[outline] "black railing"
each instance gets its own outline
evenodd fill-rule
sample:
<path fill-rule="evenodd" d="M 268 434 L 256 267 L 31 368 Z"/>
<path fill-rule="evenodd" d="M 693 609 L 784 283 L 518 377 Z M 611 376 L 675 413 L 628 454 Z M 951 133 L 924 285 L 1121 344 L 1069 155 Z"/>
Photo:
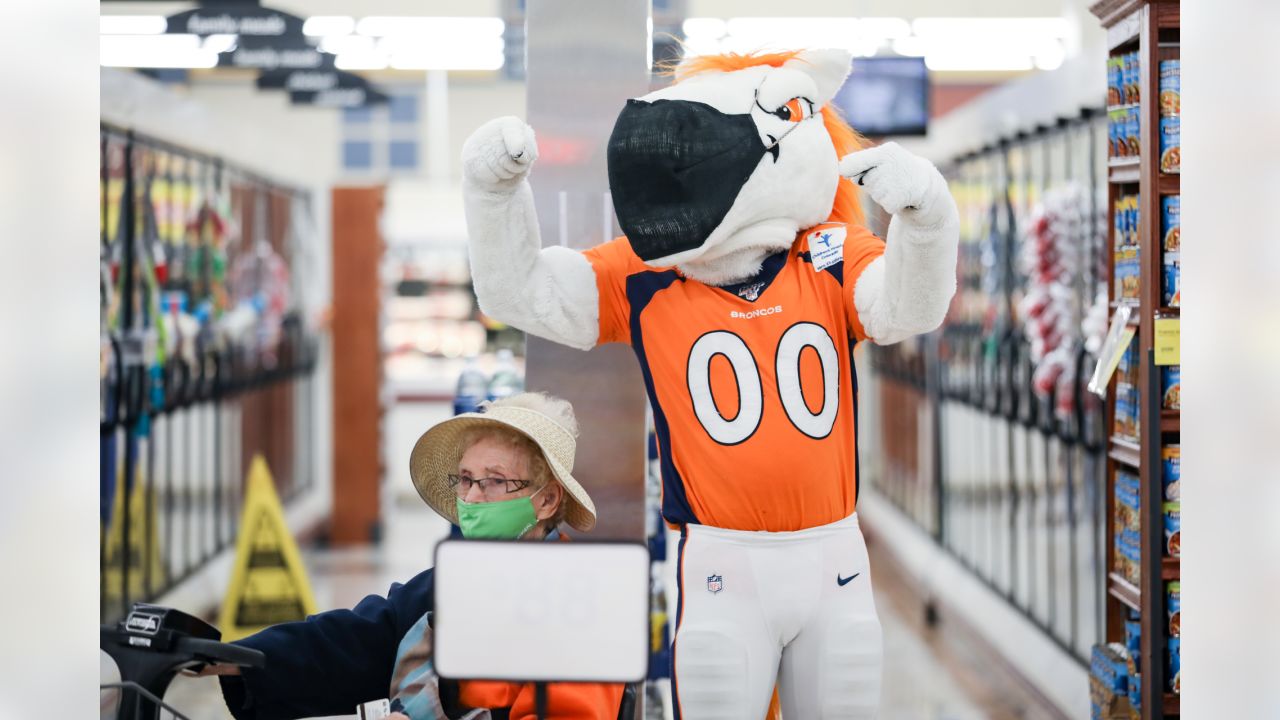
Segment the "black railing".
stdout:
<path fill-rule="evenodd" d="M 206 155 L 125 130 L 104 126 L 102 133 L 103 265 L 103 366 L 100 427 L 101 443 L 100 608 L 104 623 L 119 617 L 133 602 L 156 599 L 205 566 L 236 539 L 246 471 L 254 454 L 265 456 L 285 502 L 314 485 L 313 406 L 317 342 L 305 332 L 300 312 L 294 307 L 276 317 L 268 341 L 254 331 L 250 341 L 220 331 L 213 320 L 227 308 L 226 296 L 259 294 L 264 280 L 250 270 L 230 288 L 224 268 L 234 262 L 252 270 L 252 253 L 270 247 L 286 265 L 301 238 L 288 239 L 287 219 L 302 195 Z M 187 211 L 198 212 L 194 188 L 202 183 L 206 205 L 219 193 L 234 193 L 229 220 L 243 229 L 234 247 L 217 247 L 223 272 L 212 272 L 212 248 L 188 227 Z M 198 331 L 188 333 L 186 346 L 164 351 L 165 313 L 177 324 L 178 310 L 166 308 L 175 295 L 219 309 L 202 317 Z M 184 265 L 181 272 L 158 273 L 162 254 Z"/>
<path fill-rule="evenodd" d="M 1013 262 L 1028 207 L 1017 207 L 1036 186 L 1042 189 L 1059 180 L 1074 180 L 1090 187 L 1090 220 L 1101 206 L 1099 179 L 1093 165 L 1072 167 L 1071 156 L 1097 157 L 1100 122 L 1095 112 L 1084 112 L 1080 118 L 1038 128 L 959 159 L 951 173 L 990 187 L 966 248 L 962 238 L 960 292 L 985 299 L 979 311 L 954 312 L 942 330 L 904 346 L 873 347 L 870 353 L 873 376 L 880 380 L 882 468 L 870 478 L 876 488 L 991 589 L 1084 665 L 1091 646 L 1103 638 L 1105 583 L 1104 548 L 1105 434 L 1102 402 L 1085 389 L 1095 359 L 1082 349 L 1075 352 L 1073 382 L 1041 395 L 1034 392 L 1031 348 L 1018 323 L 1015 300 L 1025 282 Z M 1087 307 L 1101 282 L 1094 271 L 1105 234 L 1092 227 L 1086 234 L 1077 301 Z M 1064 150 L 1062 166 L 1051 169 L 1053 145 Z M 1070 397 L 1056 398 L 1055 390 L 1070 392 Z M 1027 183 L 1015 193 L 1011 187 L 1019 181 Z"/>

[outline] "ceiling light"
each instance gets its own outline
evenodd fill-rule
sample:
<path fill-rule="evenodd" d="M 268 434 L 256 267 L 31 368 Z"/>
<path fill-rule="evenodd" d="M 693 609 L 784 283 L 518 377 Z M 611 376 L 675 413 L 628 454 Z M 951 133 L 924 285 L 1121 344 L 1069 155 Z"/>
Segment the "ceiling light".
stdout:
<path fill-rule="evenodd" d="M 912 57 L 922 57 L 926 55 L 927 47 L 927 43 L 921 38 L 917 36 L 907 36 L 893 41 L 892 46 L 894 52 L 898 55 Z"/>
<path fill-rule="evenodd" d="M 208 36 L 204 41 L 200 47 L 204 50 L 219 53 L 228 52 L 236 47 L 238 36 L 233 34 L 218 34 Z"/>
<path fill-rule="evenodd" d="M 484 37 L 501 37 L 506 26 L 502 19 L 492 17 L 407 17 L 369 16 L 361 19 L 356 26 L 356 30 L 359 34 L 377 37 L 410 35 L 423 38 L 460 39 L 470 39 Z"/>
<path fill-rule="evenodd" d="M 101 66 L 153 68 L 210 68 L 217 65 L 218 53 L 202 48 L 200 36 L 184 34 L 167 35 L 105 35 L 100 38 L 100 62 Z"/>
<path fill-rule="evenodd" d="M 970 43 L 995 42 L 1007 43 L 1032 38 L 1064 38 L 1068 29 L 1066 19 L 1059 17 L 1023 18 L 990 17 L 986 18 L 961 18 L 927 17 L 916 19 L 912 24 L 915 35 L 928 38 L 935 37 L 966 41 Z"/>
<path fill-rule="evenodd" d="M 401 51 L 391 54 L 390 65 L 393 69 L 406 70 L 459 70 L 488 71 L 500 69 L 506 60 L 503 51 L 493 52 L 482 49 L 466 50 L 433 47 Z"/>
<path fill-rule="evenodd" d="M 100 19 L 100 35 L 151 35 L 165 33 L 167 26 L 167 19 L 161 16 L 123 15 L 102 15 Z"/>
<path fill-rule="evenodd" d="M 1061 44 L 1055 41 L 1046 44 L 1042 50 L 1034 55 L 1034 62 L 1037 69 L 1044 70 L 1054 70 L 1061 66 L 1065 59 L 1065 51 Z"/>
<path fill-rule="evenodd" d="M 321 51 L 340 55 L 350 53 L 363 53 L 372 52 L 375 48 L 376 40 L 370 37 L 357 35 L 340 35 L 338 36 L 327 36 L 322 38 L 318 46 Z"/>
<path fill-rule="evenodd" d="M 911 35 L 911 26 L 906 19 L 895 17 L 874 17 L 872 18 L 862 18 L 858 19 L 859 28 L 858 33 L 865 37 L 877 37 L 889 40 L 894 40 Z"/>
<path fill-rule="evenodd" d="M 683 21 L 682 28 L 683 32 L 688 39 L 719 39 L 727 33 L 727 26 L 725 21 L 719 18 L 689 18 Z"/>
<path fill-rule="evenodd" d="M 1011 53 L 998 49 L 992 49 L 979 46 L 969 46 L 963 49 L 956 48 L 932 49 L 925 55 L 925 62 L 928 69 L 934 71 L 1024 71 L 1031 70 L 1033 66 L 1030 55 L 1018 53 Z"/>
<path fill-rule="evenodd" d="M 376 50 L 341 53 L 335 59 L 335 68 L 342 70 L 379 70 L 387 68 L 389 60 L 387 54 Z"/>
<path fill-rule="evenodd" d="M 349 16 L 315 16 L 308 18 L 303 24 L 303 34 L 310 36 L 320 36 L 347 35 L 353 32 L 355 27 L 355 19 Z"/>

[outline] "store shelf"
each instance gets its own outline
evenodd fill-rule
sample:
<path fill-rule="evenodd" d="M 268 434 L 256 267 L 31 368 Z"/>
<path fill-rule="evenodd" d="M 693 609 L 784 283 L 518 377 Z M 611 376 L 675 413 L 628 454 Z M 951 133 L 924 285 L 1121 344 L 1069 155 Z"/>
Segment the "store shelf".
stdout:
<path fill-rule="evenodd" d="M 1164 706 L 1163 711 L 1166 716 L 1171 715 L 1177 716 L 1180 715 L 1180 694 L 1164 693 Z"/>
<path fill-rule="evenodd" d="M 1157 173 L 1157 179 L 1158 193 L 1164 195 L 1173 195 L 1180 194 L 1180 174 Z"/>
<path fill-rule="evenodd" d="M 1162 306 L 1157 309 L 1157 316 L 1178 317 L 1180 316 L 1180 306 Z"/>
<path fill-rule="evenodd" d="M 1180 432 L 1180 410 L 1174 409 L 1164 409 L 1161 414 L 1160 427 L 1161 431 L 1167 433 Z"/>
<path fill-rule="evenodd" d="M 1141 449 L 1137 442 L 1113 436 L 1110 441 L 1111 445 L 1108 455 L 1115 461 L 1138 470 L 1141 466 Z"/>
<path fill-rule="evenodd" d="M 1168 557 L 1163 557 L 1162 562 L 1161 577 L 1165 580 L 1176 580 L 1180 579 L 1180 558 Z"/>
<path fill-rule="evenodd" d="M 1109 174 L 1109 182 L 1113 184 L 1136 184 L 1140 182 L 1140 158 L 1123 158 L 1125 159 L 1112 160 L 1108 162 Z"/>
<path fill-rule="evenodd" d="M 1108 591 L 1111 595 L 1130 608 L 1141 613 L 1141 601 L 1139 589 L 1122 576 L 1112 571 L 1108 576 Z"/>

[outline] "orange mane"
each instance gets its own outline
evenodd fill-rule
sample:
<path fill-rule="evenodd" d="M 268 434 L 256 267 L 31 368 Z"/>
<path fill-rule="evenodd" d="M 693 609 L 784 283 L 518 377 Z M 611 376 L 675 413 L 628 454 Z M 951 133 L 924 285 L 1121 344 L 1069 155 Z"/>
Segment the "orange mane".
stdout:
<path fill-rule="evenodd" d="M 755 52 L 743 54 L 731 53 L 690 57 L 678 64 L 681 80 L 705 72 L 730 72 L 756 66 L 781 67 L 786 61 L 796 58 L 800 51 L 783 51 L 769 53 Z M 865 140 L 849 126 L 835 107 L 829 103 L 821 109 L 825 127 L 830 137 L 838 159 L 865 147 Z M 830 220 L 852 224 L 863 224 L 864 220 L 857 187 L 852 181 L 842 177 L 838 183 Z"/>

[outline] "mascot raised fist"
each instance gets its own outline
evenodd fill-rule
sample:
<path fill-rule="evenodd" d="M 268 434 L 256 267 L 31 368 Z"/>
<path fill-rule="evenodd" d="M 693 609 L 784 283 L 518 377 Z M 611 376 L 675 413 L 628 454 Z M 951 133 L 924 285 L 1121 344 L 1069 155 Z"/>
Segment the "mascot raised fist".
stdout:
<path fill-rule="evenodd" d="M 944 180 L 931 164 L 891 143 L 867 150 L 829 103 L 849 72 L 851 56 L 840 50 L 691 57 L 675 68 L 675 84 L 625 103 L 606 149 L 610 190 L 624 237 L 583 252 L 561 247 L 542 248 L 528 175 L 538 156 L 533 130 L 516 118 L 499 118 L 479 128 L 463 147 L 464 196 L 475 290 L 483 312 L 529 333 L 581 349 L 615 341 L 631 344 L 642 370 L 658 438 L 665 520 L 681 530 L 678 565 L 680 598 L 673 650 L 673 701 L 681 718 L 763 718 L 776 683 L 786 720 L 875 717 L 879 699 L 882 643 L 865 547 L 855 511 L 858 487 L 855 342 L 893 343 L 939 326 L 954 292 L 959 217 Z M 894 216 L 884 242 L 861 225 L 860 190 Z"/>

